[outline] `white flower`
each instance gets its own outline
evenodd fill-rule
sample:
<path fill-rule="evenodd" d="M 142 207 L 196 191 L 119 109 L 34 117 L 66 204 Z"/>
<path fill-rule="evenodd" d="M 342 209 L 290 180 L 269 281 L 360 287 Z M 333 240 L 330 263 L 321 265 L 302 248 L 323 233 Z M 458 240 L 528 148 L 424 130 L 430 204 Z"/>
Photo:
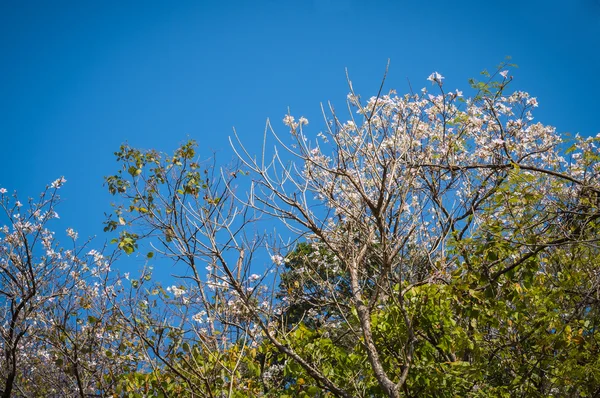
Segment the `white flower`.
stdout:
<path fill-rule="evenodd" d="M 300 125 L 307 125 L 309 123 L 307 117 L 306 119 L 303 115 L 302 117 L 300 117 L 298 121 Z"/>
<path fill-rule="evenodd" d="M 260 279 L 261 275 L 256 274 L 252 274 L 251 276 L 250 274 L 249 281 L 252 282 L 253 282 L 259 279 Z"/>
<path fill-rule="evenodd" d="M 431 83 L 436 82 L 441 85 L 444 78 L 442 75 L 437 72 L 433 72 L 427 79 L 427 80 L 433 82 Z"/>
<path fill-rule="evenodd" d="M 293 126 L 295 121 L 294 117 L 290 115 L 286 115 L 283 119 L 283 123 L 288 126 L 291 127 Z"/>
<path fill-rule="evenodd" d="M 271 259 L 274 264 L 279 266 L 284 264 L 285 263 L 285 259 L 280 255 L 276 254 L 276 255 L 271 256 Z"/>
<path fill-rule="evenodd" d="M 8 192 L 7 191 L 5 188 L 0 188 L 0 194 L 4 194 Z"/>
<path fill-rule="evenodd" d="M 23 204 L 19 201 L 16 201 L 15 205 L 18 207 L 21 207 L 22 205 Z"/>
<path fill-rule="evenodd" d="M 68 228 L 66 231 L 67 235 L 74 240 L 76 240 L 78 237 L 78 233 L 71 228 Z"/>
<path fill-rule="evenodd" d="M 167 291 L 171 292 L 175 297 L 179 297 L 185 294 L 185 290 L 174 285 L 172 286 L 167 288 Z"/>
<path fill-rule="evenodd" d="M 531 97 L 533 98 L 530 98 L 526 101 L 527 105 L 530 105 L 534 107 L 538 107 L 538 103 L 536 98 L 535 97 Z"/>
<path fill-rule="evenodd" d="M 503 70 L 505 71 L 501 71 L 500 74 L 502 77 L 506 79 L 508 74 L 508 70 Z"/>
<path fill-rule="evenodd" d="M 94 261 L 97 265 L 101 265 L 101 263 L 104 258 L 104 256 L 99 252 L 93 249 L 86 254 L 92 257 L 93 255 Z"/>
<path fill-rule="evenodd" d="M 356 105 L 356 106 L 360 104 L 360 100 L 359 97 L 351 93 L 350 92 L 347 96 L 347 98 L 350 103 L 351 104 Z"/>
<path fill-rule="evenodd" d="M 66 181 L 67 180 L 63 177 L 60 177 L 60 178 L 56 180 L 51 183 L 50 188 L 55 189 L 60 188 Z"/>
<path fill-rule="evenodd" d="M 197 322 L 201 323 L 203 322 L 203 318 L 206 314 L 206 311 L 200 311 L 200 312 L 192 316 L 192 319 Z"/>

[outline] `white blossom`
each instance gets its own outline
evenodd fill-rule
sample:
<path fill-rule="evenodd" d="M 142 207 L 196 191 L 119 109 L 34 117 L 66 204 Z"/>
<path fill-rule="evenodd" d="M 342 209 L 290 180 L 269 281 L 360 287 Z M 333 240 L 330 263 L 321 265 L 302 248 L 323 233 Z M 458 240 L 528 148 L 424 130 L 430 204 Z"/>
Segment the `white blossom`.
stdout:
<path fill-rule="evenodd" d="M 72 228 L 68 228 L 66 231 L 68 237 L 72 238 L 73 240 L 77 240 L 78 236 L 78 233 Z"/>
<path fill-rule="evenodd" d="M 168 286 L 166 290 L 170 292 L 175 296 L 173 297 L 179 297 L 185 294 L 186 293 L 185 289 L 179 287 L 175 285 L 169 287 Z"/>
<path fill-rule="evenodd" d="M 61 178 L 57 179 L 51 183 L 50 188 L 55 189 L 57 189 L 61 187 L 66 181 L 67 180 L 63 177 L 59 177 Z"/>
<path fill-rule="evenodd" d="M 280 266 L 284 264 L 285 263 L 285 259 L 281 255 L 277 254 L 271 256 L 271 260 L 275 265 Z"/>
<path fill-rule="evenodd" d="M 441 85 L 444 78 L 441 74 L 437 72 L 433 72 L 427 79 L 433 83 L 433 82 L 437 83 Z"/>

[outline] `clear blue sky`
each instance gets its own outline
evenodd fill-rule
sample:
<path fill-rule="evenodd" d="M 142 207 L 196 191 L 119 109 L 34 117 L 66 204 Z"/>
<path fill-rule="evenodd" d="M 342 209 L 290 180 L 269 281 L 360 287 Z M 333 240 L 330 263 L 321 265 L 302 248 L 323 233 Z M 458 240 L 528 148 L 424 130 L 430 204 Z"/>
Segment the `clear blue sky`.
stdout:
<path fill-rule="evenodd" d="M 34 196 L 48 183 L 64 174 L 68 181 L 62 193 L 61 222 L 78 229 L 83 236 L 102 234 L 103 211 L 109 211 L 110 198 L 103 187 L 103 177 L 117 170 L 112 154 L 124 140 L 135 146 L 170 151 L 189 137 L 198 140 L 206 157 L 216 150 L 222 164 L 233 159 L 227 140 L 234 126 L 247 143 L 261 136 L 267 116 L 283 129 L 280 120 L 290 106 L 294 115 L 308 115 L 315 133 L 322 127 L 318 104 L 329 100 L 343 108 L 347 91 L 344 68 L 348 68 L 357 91 L 364 96 L 375 95 L 388 58 L 392 61 L 386 87 L 406 92 L 408 78 L 416 89 L 426 85 L 426 77 L 435 70 L 445 75 L 448 88 L 467 88 L 467 79 L 498 64 L 509 54 L 520 68 L 514 72 L 516 88 L 527 90 L 540 101 L 536 119 L 565 131 L 592 134 L 600 133 L 600 0 L 531 1 L 527 0 L 484 1 L 400 0 L 345 1 L 329 0 L 283 1 L 87 1 L 3 1 L 0 5 L 0 143 L 1 152 L 0 187 L 19 191 L 21 196 Z"/>

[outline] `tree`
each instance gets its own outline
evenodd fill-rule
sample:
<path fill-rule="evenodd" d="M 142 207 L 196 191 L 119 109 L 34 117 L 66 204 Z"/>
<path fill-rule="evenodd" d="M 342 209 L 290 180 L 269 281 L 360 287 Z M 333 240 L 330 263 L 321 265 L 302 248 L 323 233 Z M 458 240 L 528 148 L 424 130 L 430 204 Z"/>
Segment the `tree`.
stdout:
<path fill-rule="evenodd" d="M 190 391 L 207 396 L 219 396 L 241 390 L 245 396 L 253 385 L 239 385 L 245 358 L 257 340 L 260 325 L 268 314 L 265 310 L 268 303 L 264 288 L 258 284 L 263 277 L 249 273 L 249 266 L 255 247 L 261 244 L 261 237 L 249 235 L 248 227 L 252 221 L 251 214 L 235 205 L 227 183 L 237 177 L 235 170 L 225 179 L 221 179 L 209 165 L 203 165 L 196 161 L 195 144 L 190 142 L 183 145 L 170 157 L 152 150 L 144 152 L 123 144 L 115 156 L 122 165 L 118 173 L 105 179 L 110 193 L 123 197 L 124 202 L 115 204 L 115 218 L 110 217 L 106 224 L 106 231 L 121 230 L 116 242 L 125 253 L 133 253 L 141 242 L 149 242 L 146 258 L 150 259 L 157 255 L 171 260 L 179 266 L 175 285 L 166 287 L 153 281 L 150 269 L 145 269 L 140 277 L 131 280 L 131 294 L 122 307 L 121 317 L 124 327 L 143 343 L 140 347 L 147 366 L 141 376 L 154 378 L 157 390 L 166 395 L 171 385 L 182 384 Z M 165 379 L 171 380 L 169 386 L 161 386 Z"/>
<path fill-rule="evenodd" d="M 345 121 L 331 106 L 325 130 L 312 139 L 307 136 L 308 120 L 287 115 L 284 120 L 290 131 L 291 143 L 268 126 L 261 157 L 252 156 L 238 139 L 233 146 L 241 164 L 224 172 L 199 165 L 192 143 L 186 143 L 171 157 L 123 146 L 117 155 L 122 171 L 106 179 L 109 191 L 122 198 L 106 228 L 122 230 L 117 244 L 128 254 L 148 243 L 159 254 L 181 264 L 180 281 L 167 295 L 160 285 L 146 290 L 151 297 L 175 298 L 158 306 L 130 330 L 145 344 L 158 375 L 165 370 L 185 381 L 191 390 L 200 383 L 206 396 L 242 394 L 256 388 L 264 393 L 327 396 L 508 396 L 516 393 L 526 396 L 593 396 L 600 391 L 598 368 L 598 224 L 600 191 L 598 137 L 575 137 L 570 145 L 550 127 L 534 121 L 532 112 L 538 101 L 524 92 L 507 93 L 512 79 L 503 65 L 483 82 L 471 81 L 475 96 L 465 100 L 460 91 L 446 92 L 439 72 L 428 77 L 435 90 L 399 96 L 382 90 L 364 104 L 352 88 L 348 96 L 349 120 Z M 286 255 L 264 235 L 257 234 L 254 222 L 261 217 L 280 221 L 299 244 Z M 207 370 L 189 360 L 192 347 L 198 347 L 204 358 L 217 358 L 213 365 L 219 375 L 209 378 Z M 253 271 L 261 250 L 267 250 L 275 273 Z M 236 185 L 248 175 L 251 182 L 245 196 Z M 275 138 L 276 151 L 268 155 L 267 134 Z M 206 319 L 202 327 L 194 322 L 199 318 Z M 169 307 L 176 315 L 164 315 Z"/>
<path fill-rule="evenodd" d="M 114 385 L 114 378 L 135 361 L 114 355 L 122 336 L 114 326 L 109 298 L 118 289 L 118 282 L 107 275 L 113 259 L 95 250 L 86 251 L 87 244 L 77 245 L 78 234 L 70 227 L 66 232 L 68 243 L 63 247 L 48 226 L 57 217 L 56 208 L 59 201 L 58 191 L 66 180 L 60 178 L 47 187 L 37 200 L 30 199 L 26 204 L 21 203 L 15 194 L 11 197 L 4 188 L 0 188 L 0 208 L 7 223 L 0 230 L 0 318 L 4 320 L 0 326 L 0 352 L 1 358 L 0 377 L 2 396 L 87 396 L 111 391 Z"/>
<path fill-rule="evenodd" d="M 289 126 L 294 146 L 285 146 L 301 162 L 298 166 L 278 167 L 285 162 L 276 154 L 272 161 L 256 160 L 239 151 L 246 167 L 257 177 L 249 205 L 281 219 L 296 230 L 300 229 L 310 242 L 336 259 L 328 262 L 329 276 L 308 266 L 306 273 L 326 287 L 331 299 L 343 308 L 350 301 L 345 323 L 358 337 L 378 386 L 386 396 L 413 395 L 419 376 L 433 383 L 431 373 L 419 369 L 430 354 L 421 350 L 427 346 L 437 351 L 434 365 L 446 374 L 443 364 L 479 365 L 475 370 L 481 373 L 490 363 L 477 363 L 469 347 L 495 337 L 490 348 L 495 357 L 512 345 L 508 341 L 533 334 L 543 340 L 565 338 L 555 330 L 567 329 L 576 318 L 585 318 L 591 326 L 598 315 L 588 299 L 598 293 L 596 267 L 598 230 L 598 138 L 576 139 L 566 161 L 560 137 L 549 127 L 533 122 L 532 110 L 538 101 L 523 92 L 504 94 L 512 79 L 501 69 L 488 82 L 472 83 L 478 92 L 472 100 L 461 101 L 461 92 L 444 92 L 443 77 L 436 72 L 429 77 L 440 93 L 401 96 L 379 94 L 363 105 L 352 91 L 348 101 L 362 119 L 342 122 L 334 111 L 326 132 L 312 145 L 305 135 L 306 119 L 287 116 L 283 121 Z M 528 305 L 533 295 L 564 295 L 565 282 L 558 276 L 567 272 L 576 282 L 578 294 L 573 300 L 561 300 L 560 312 L 571 314 L 548 332 L 548 325 L 540 314 L 528 314 L 530 322 L 539 324 L 535 330 L 515 332 L 509 321 L 517 301 L 511 288 L 538 286 L 526 296 Z M 459 313 L 445 320 L 437 308 L 426 309 L 419 298 L 445 300 L 466 294 L 473 297 L 483 293 L 485 304 L 500 312 L 492 303 L 510 299 L 498 326 L 485 325 L 483 336 L 477 336 L 469 318 Z M 529 361 L 511 375 L 527 393 L 534 388 L 543 396 L 557 388 L 555 373 L 561 360 L 558 351 L 543 359 L 553 364 L 540 367 L 540 345 L 531 345 Z M 506 379 L 495 382 L 490 375 L 460 381 L 468 391 L 506 384 Z M 557 259 L 581 249 L 592 263 L 569 261 L 568 272 Z M 595 346 L 595 328 L 579 328 L 579 338 Z M 349 294 L 340 294 L 338 269 L 350 286 Z M 556 301 L 539 306 L 556 316 Z M 418 313 L 428 310 L 430 319 L 427 325 Z M 576 382 L 575 390 L 594 394 Z M 589 386 L 598 387 L 597 374 Z M 444 291 L 458 286 L 467 291 Z M 460 373 L 463 380 L 473 369 Z M 431 327 L 450 331 L 434 333 Z M 447 311 L 460 307 L 458 303 Z"/>

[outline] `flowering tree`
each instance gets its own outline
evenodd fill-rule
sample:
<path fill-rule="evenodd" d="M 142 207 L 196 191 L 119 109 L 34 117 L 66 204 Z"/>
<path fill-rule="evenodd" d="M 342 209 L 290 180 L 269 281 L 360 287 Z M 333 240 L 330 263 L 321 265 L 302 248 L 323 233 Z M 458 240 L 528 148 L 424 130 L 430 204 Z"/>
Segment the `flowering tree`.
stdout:
<path fill-rule="evenodd" d="M 7 223 L 0 228 L 0 318 L 4 320 L 0 326 L 0 353 L 1 357 L 0 378 L 3 397 L 18 396 L 84 396 L 111 391 L 114 381 L 110 379 L 123 371 L 127 364 L 126 356 L 114 356 L 121 338 L 118 329 L 112 327 L 110 297 L 114 292 L 113 281 L 108 279 L 108 271 L 112 260 L 94 249 L 86 253 L 85 246 L 76 245 L 79 234 L 69 227 L 66 232 L 68 243 L 63 247 L 48 226 L 58 216 L 55 209 L 59 199 L 57 192 L 66 181 L 62 177 L 48 186 L 37 201 L 31 200 L 24 204 L 8 194 L 5 188 L 0 188 L 0 207 L 3 211 L 2 220 Z"/>
<path fill-rule="evenodd" d="M 493 388 L 507 395 L 511 388 L 556 395 L 598 387 L 598 374 L 584 381 L 571 375 L 572 384 L 560 386 L 560 362 L 571 357 L 575 375 L 592 364 L 565 348 L 558 349 L 558 339 L 569 347 L 572 330 L 577 327 L 578 344 L 597 344 L 597 308 L 593 299 L 598 293 L 597 250 L 600 182 L 597 143 L 600 137 L 584 139 L 577 137 L 568 151 L 554 129 L 534 121 L 532 111 L 539 103 L 525 92 L 505 93 L 512 79 L 503 67 L 486 82 L 471 82 L 477 94 L 466 101 L 460 91 L 445 92 L 442 76 L 437 72 L 428 77 L 436 91 L 400 95 L 380 93 L 363 104 L 351 89 L 347 104 L 357 112 L 344 122 L 333 109 L 325 131 L 313 142 L 306 135 L 306 118 L 284 117 L 293 139 L 291 144 L 273 132 L 281 150 L 271 158 L 255 159 L 242 149 L 236 152 L 255 179 L 247 205 L 282 220 L 292 231 L 301 234 L 314 248 L 301 267 L 294 269 L 301 286 L 318 286 L 321 293 L 316 304 L 313 295 L 300 294 L 296 301 L 307 300 L 327 322 L 333 311 L 321 309 L 337 307 L 335 318 L 353 338 L 360 349 L 332 355 L 349 359 L 363 352 L 368 367 L 344 375 L 321 371 L 318 375 L 305 363 L 296 368 L 315 378 L 317 385 L 337 395 L 381 394 L 392 397 L 426 392 L 439 377 L 450 396 L 454 393 L 488 394 Z M 494 372 L 507 370 L 516 387 Z M 286 150 L 299 162 L 287 163 L 281 153 Z M 560 301 L 535 301 L 534 298 L 561 296 Z M 512 357 L 516 350 L 528 357 L 524 362 Z M 371 387 L 358 383 L 371 378 L 376 382 Z M 574 252 L 582 252 L 583 263 L 572 257 Z M 539 312 L 524 311 L 528 308 L 539 307 Z M 304 348 L 304 356 L 316 358 Z M 307 347 L 305 338 L 299 347 Z"/>
<path fill-rule="evenodd" d="M 171 382 L 207 396 L 245 396 L 249 394 L 315 396 L 509 396 L 515 392 L 527 396 L 592 396 L 600 391 L 598 328 L 599 317 L 598 224 L 600 197 L 598 138 L 575 137 L 569 144 L 550 127 L 535 121 L 533 112 L 538 100 L 523 92 L 508 92 L 512 79 L 504 65 L 484 82 L 471 81 L 474 97 L 465 100 L 461 91 L 446 91 L 439 72 L 428 77 L 433 89 L 399 96 L 393 91 L 362 101 L 350 86 L 347 121 L 331 107 L 324 131 L 309 138 L 306 118 L 284 117 L 291 139 L 275 133 L 269 123 L 261 157 L 252 156 L 237 139 L 234 148 L 241 166 L 220 173 L 197 162 L 193 143 L 186 143 L 171 156 L 124 146 L 116 153 L 122 170 L 106 179 L 109 191 L 122 198 L 106 228 L 119 231 L 118 246 L 127 253 L 148 248 L 147 258 L 158 254 L 179 264 L 178 283 L 167 289 L 153 282 L 147 271 L 131 281 L 133 290 L 124 325 L 141 343 L 151 367 L 144 375 L 153 377 L 160 391 Z M 273 218 L 287 228 L 298 244 L 286 253 L 256 231 L 256 219 Z M 273 259 L 269 267 L 260 267 L 261 250 Z M 267 136 L 275 137 L 275 153 L 268 155 Z M 239 180 L 251 180 L 247 194 L 240 193 Z"/>

